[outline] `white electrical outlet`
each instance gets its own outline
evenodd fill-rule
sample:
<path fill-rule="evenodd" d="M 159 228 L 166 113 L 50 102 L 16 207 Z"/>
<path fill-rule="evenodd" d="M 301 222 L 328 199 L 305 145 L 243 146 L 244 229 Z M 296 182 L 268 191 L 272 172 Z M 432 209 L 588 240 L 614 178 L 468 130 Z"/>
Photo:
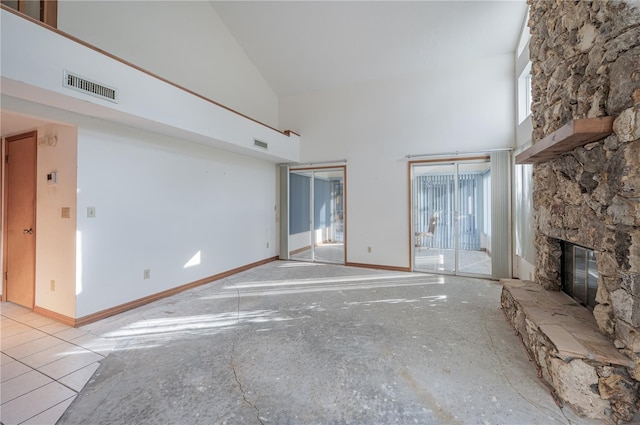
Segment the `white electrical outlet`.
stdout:
<path fill-rule="evenodd" d="M 150 279 L 150 269 L 145 269 L 143 273 L 143 279 Z"/>
<path fill-rule="evenodd" d="M 266 248 L 268 249 L 270 245 L 268 241 L 266 244 Z"/>
<path fill-rule="evenodd" d="M 372 252 L 372 247 L 370 246 L 367 247 L 367 252 L 370 253 Z"/>

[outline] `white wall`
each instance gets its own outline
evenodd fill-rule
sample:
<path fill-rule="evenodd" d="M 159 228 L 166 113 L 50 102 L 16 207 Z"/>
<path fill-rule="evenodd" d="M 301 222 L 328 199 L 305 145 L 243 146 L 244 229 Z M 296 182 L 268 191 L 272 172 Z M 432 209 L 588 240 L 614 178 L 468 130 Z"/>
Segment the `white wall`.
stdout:
<path fill-rule="evenodd" d="M 38 129 L 37 177 L 36 238 L 36 286 L 35 305 L 69 317 L 75 317 L 75 284 L 76 270 L 75 266 L 76 218 L 77 131 L 75 127 L 50 124 Z M 57 142 L 54 147 L 41 142 L 44 137 L 56 135 Z M 46 175 L 53 171 L 57 172 L 57 184 L 47 184 Z M 70 209 L 70 218 L 62 218 L 61 210 L 64 206 Z M 56 281 L 52 291 L 51 280 Z"/>
<path fill-rule="evenodd" d="M 79 126 L 78 143 L 78 245 L 77 318 L 276 255 L 276 214 L 275 210 L 276 168 L 275 164 L 104 122 L 93 122 Z M 96 218 L 87 218 L 87 207 L 95 207 Z M 200 263 L 186 268 L 187 263 L 199 255 Z M 145 268 L 150 270 L 151 280 L 142 279 Z"/>
<path fill-rule="evenodd" d="M 248 119 L 225 108 L 209 102 L 92 49 L 50 30 L 21 18 L 10 12 L 1 9 L 1 54 L 2 94 L 40 104 L 120 123 L 177 138 L 255 156 L 277 162 L 297 160 L 299 151 L 299 137 L 285 134 Z M 115 87 L 119 90 L 118 102 L 114 103 L 65 87 L 61 84 L 66 69 L 84 77 Z M 267 150 L 254 145 L 254 137 L 269 144 Z M 22 40 L 13 44 L 11 40 Z"/>
<path fill-rule="evenodd" d="M 278 98 L 219 17 L 208 1 L 102 1 L 98 0 L 68 1 L 63 0 L 58 2 L 58 28 L 87 42 L 158 75 L 269 125 L 276 126 L 278 121 Z"/>
<path fill-rule="evenodd" d="M 513 222 L 514 226 L 514 276 L 522 279 L 529 280 L 533 279 L 535 256 L 533 218 L 533 196 L 532 165 L 514 165 L 514 218 Z M 518 112 L 515 117 L 516 127 L 516 144 L 517 148 L 514 153 L 517 154 L 524 150 L 531 145 L 533 128 L 532 119 L 530 113 L 525 119 L 521 120 L 525 107 L 526 97 L 524 91 L 529 89 L 522 79 L 530 67 L 529 54 L 529 30 L 527 26 L 528 18 L 528 13 L 524 23 L 520 43 L 522 47 L 521 51 L 516 53 L 514 79 L 517 88 L 516 105 Z"/>
<path fill-rule="evenodd" d="M 513 55 L 509 54 L 475 61 L 455 68 L 438 69 L 430 73 L 359 86 L 283 98 L 280 102 L 280 125 L 301 133 L 301 162 L 347 160 L 347 213 L 348 245 L 347 260 L 351 262 L 404 267 L 409 267 L 410 261 L 407 160 L 407 154 L 435 154 L 456 151 L 474 151 L 514 146 L 514 70 Z M 367 246 L 372 246 L 372 253 L 367 252 Z"/>

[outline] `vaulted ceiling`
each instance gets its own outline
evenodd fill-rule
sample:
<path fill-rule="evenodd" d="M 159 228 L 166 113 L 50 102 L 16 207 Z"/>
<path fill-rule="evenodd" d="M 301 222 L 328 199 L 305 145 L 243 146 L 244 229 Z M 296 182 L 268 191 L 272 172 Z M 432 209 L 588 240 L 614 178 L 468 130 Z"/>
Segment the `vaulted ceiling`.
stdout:
<path fill-rule="evenodd" d="M 470 60 L 510 53 L 515 50 L 526 13 L 525 0 L 483 1 L 468 1 L 211 1 L 212 5 L 278 96 L 284 96 L 357 84 L 424 72 L 436 67 L 455 66 L 469 66 Z"/>

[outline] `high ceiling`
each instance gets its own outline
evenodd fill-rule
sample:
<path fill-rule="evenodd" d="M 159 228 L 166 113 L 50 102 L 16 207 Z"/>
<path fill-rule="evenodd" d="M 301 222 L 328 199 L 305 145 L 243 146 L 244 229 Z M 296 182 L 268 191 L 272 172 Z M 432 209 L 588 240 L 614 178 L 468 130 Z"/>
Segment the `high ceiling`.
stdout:
<path fill-rule="evenodd" d="M 483 1 L 470 1 L 211 1 L 212 5 L 278 96 L 284 96 L 357 84 L 424 72 L 435 67 L 456 65 L 469 66 L 469 60 L 509 53 L 515 50 L 526 13 L 525 0 Z"/>

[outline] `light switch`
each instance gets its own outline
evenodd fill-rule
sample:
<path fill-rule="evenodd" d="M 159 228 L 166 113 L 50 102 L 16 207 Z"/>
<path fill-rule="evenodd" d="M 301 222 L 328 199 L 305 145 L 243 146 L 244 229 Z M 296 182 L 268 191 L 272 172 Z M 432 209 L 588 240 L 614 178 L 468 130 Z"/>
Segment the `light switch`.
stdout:
<path fill-rule="evenodd" d="M 95 218 L 96 216 L 96 208 L 94 207 L 87 207 L 87 217 L 90 218 Z"/>
<path fill-rule="evenodd" d="M 49 184 L 56 184 L 57 182 L 57 172 L 53 171 L 49 173 L 47 173 L 46 177 L 48 185 Z"/>
<path fill-rule="evenodd" d="M 62 207 L 61 210 L 61 218 L 70 218 L 70 207 Z"/>

